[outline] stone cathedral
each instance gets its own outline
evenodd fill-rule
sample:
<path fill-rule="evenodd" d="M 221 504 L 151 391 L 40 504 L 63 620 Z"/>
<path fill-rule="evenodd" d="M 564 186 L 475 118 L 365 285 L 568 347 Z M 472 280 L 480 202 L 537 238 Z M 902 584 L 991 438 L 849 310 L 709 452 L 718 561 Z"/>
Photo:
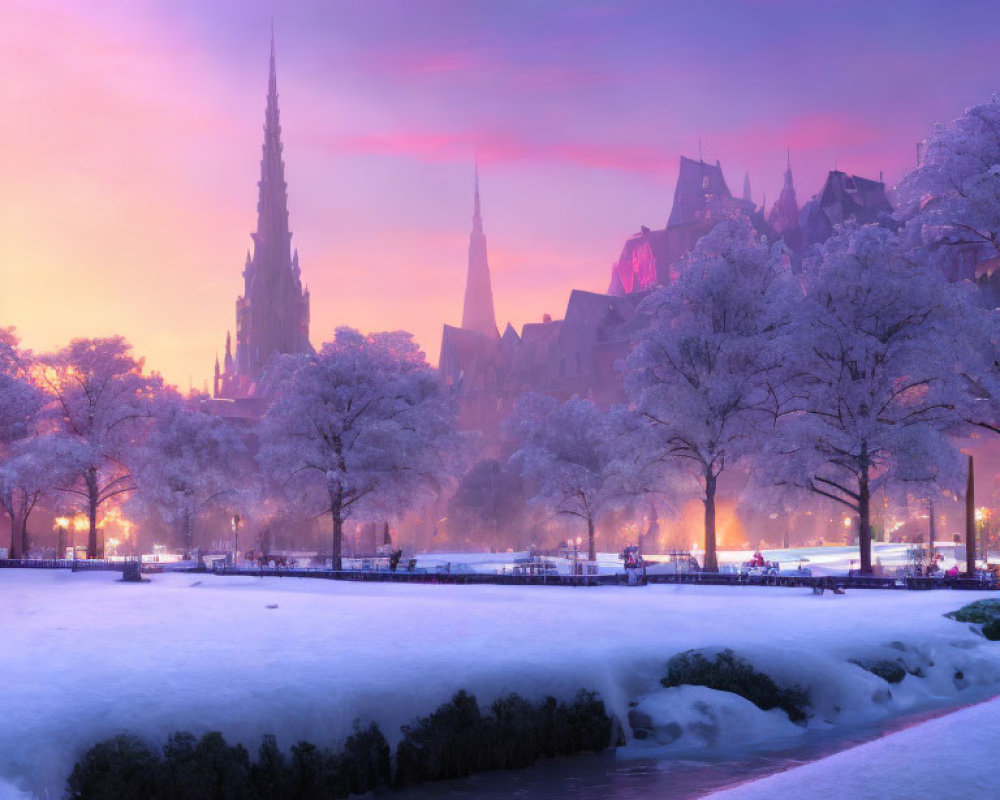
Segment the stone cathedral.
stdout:
<path fill-rule="evenodd" d="M 269 73 L 257 209 L 257 228 L 251 235 L 253 243 L 252 253 L 248 251 L 243 272 L 244 292 L 236 300 L 236 338 L 234 351 L 231 335 L 227 332 L 224 361 L 221 365 L 216 358 L 213 395 L 218 399 L 240 401 L 257 399 L 264 370 L 273 357 L 280 354 L 313 352 L 309 340 L 310 298 L 308 289 L 302 286 L 297 250 L 292 251 L 282 150 L 275 62 L 274 36 L 272 31 Z"/>

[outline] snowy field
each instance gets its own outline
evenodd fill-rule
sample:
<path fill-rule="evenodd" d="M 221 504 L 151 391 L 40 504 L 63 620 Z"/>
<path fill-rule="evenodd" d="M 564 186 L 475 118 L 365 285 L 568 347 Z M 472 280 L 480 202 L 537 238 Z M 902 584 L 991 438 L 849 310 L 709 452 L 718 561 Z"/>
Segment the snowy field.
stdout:
<path fill-rule="evenodd" d="M 482 702 L 512 690 L 534 699 L 548 693 L 568 698 L 581 686 L 598 690 L 621 721 L 637 708 L 653 720 L 655 737 L 630 743 L 619 757 L 665 758 L 737 752 L 752 747 L 785 746 L 815 729 L 862 725 L 920 709 L 974 701 L 1000 689 L 1000 646 L 942 615 L 985 593 L 862 591 L 815 596 L 805 589 L 674 586 L 577 588 L 361 584 L 318 580 L 161 574 L 142 585 L 119 583 L 117 574 L 3 569 L 0 573 L 0 676 L 0 781 L 56 798 L 77 755 L 99 739 L 128 728 L 159 743 L 171 730 L 219 731 L 256 749 L 261 733 L 274 732 L 285 749 L 299 739 L 333 744 L 347 734 L 355 717 L 377 721 L 393 744 L 402 724 L 430 711 L 461 687 L 474 691 Z M 660 688 L 668 657 L 691 647 L 731 647 L 780 681 L 797 682 L 812 689 L 814 715 L 807 728 L 791 725 L 780 712 L 764 712 L 733 696 L 696 687 Z M 847 661 L 852 658 L 899 658 L 926 675 L 891 686 Z"/>

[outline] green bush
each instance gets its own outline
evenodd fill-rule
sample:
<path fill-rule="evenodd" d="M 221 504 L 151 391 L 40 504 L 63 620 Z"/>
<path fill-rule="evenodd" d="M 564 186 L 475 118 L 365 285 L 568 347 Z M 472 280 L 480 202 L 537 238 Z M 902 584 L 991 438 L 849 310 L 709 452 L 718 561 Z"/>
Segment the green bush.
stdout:
<path fill-rule="evenodd" d="M 396 763 L 396 784 L 402 786 L 429 781 L 463 777 L 479 770 L 486 730 L 475 697 L 461 690 L 450 701 L 442 705 L 428 717 L 420 718 L 412 725 L 403 727 L 404 737 L 397 748 Z"/>
<path fill-rule="evenodd" d="M 983 625 L 982 632 L 985 638 L 991 641 L 996 641 L 1000 640 L 1000 619 L 995 619 Z"/>
<path fill-rule="evenodd" d="M 178 732 L 170 735 L 163 751 L 163 766 L 161 772 L 161 783 L 166 791 L 166 796 L 175 800 L 240 800 L 250 795 L 250 763 L 248 753 L 241 745 L 229 746 L 220 732 L 208 732 L 199 740 L 187 732 Z"/>
<path fill-rule="evenodd" d="M 905 668 L 899 663 L 895 661 L 885 660 L 870 660 L 850 659 L 850 663 L 855 664 L 881 678 L 891 684 L 899 683 L 904 679 L 907 673 Z"/>
<path fill-rule="evenodd" d="M 159 756 L 139 738 L 129 734 L 120 734 L 90 748 L 76 764 L 67 782 L 67 793 L 69 797 L 81 800 L 152 800 L 168 797 L 161 793 L 157 781 L 160 764 Z"/>
<path fill-rule="evenodd" d="M 986 624 L 1000 619 L 1000 600 L 994 599 L 986 599 L 973 602 L 964 606 L 960 609 L 945 615 L 957 621 L 978 624 Z"/>
<path fill-rule="evenodd" d="M 362 794 L 374 790 L 377 786 L 391 783 L 390 747 L 377 725 L 373 723 L 363 729 L 356 721 L 354 732 L 345 741 L 338 759 L 338 768 L 341 796 L 352 794 Z"/>
<path fill-rule="evenodd" d="M 291 770 L 273 735 L 268 734 L 263 737 L 256 762 L 251 766 L 250 777 L 255 797 L 265 800 L 269 798 L 283 798 L 292 796 L 292 779 Z"/>
<path fill-rule="evenodd" d="M 792 722 L 805 721 L 810 703 L 808 691 L 798 686 L 779 688 L 768 675 L 757 670 L 749 663 L 735 655 L 732 650 L 727 649 L 715 654 L 714 660 L 707 658 L 700 651 L 690 650 L 674 656 L 668 663 L 668 675 L 660 681 L 667 688 L 683 685 L 701 685 L 712 689 L 734 693 L 748 700 L 764 710 L 779 708 L 785 711 Z"/>
<path fill-rule="evenodd" d="M 404 737 L 396 750 L 396 784 L 400 786 L 464 776 L 478 771 L 521 768 L 535 763 L 539 758 L 588 752 L 599 752 L 611 745 L 612 725 L 603 703 L 594 692 L 580 691 L 571 704 L 560 703 L 550 696 L 535 705 L 513 693 L 496 700 L 486 715 L 481 714 L 474 697 L 462 690 L 429 717 L 418 719 L 414 725 L 403 728 Z"/>
<path fill-rule="evenodd" d="M 264 736 L 254 763 L 241 745 L 229 746 L 218 732 L 205 734 L 200 740 L 186 732 L 171 733 L 159 754 L 135 737 L 124 734 L 94 746 L 77 763 L 66 787 L 73 800 L 324 800 L 368 793 L 393 782 L 401 786 L 465 776 L 482 770 L 526 768 L 542 757 L 601 751 L 612 744 L 612 721 L 597 694 L 581 690 L 571 703 L 561 703 L 549 696 L 536 705 L 512 693 L 498 699 L 484 715 L 473 696 L 462 690 L 427 717 L 403 728 L 403 738 L 396 751 L 396 770 L 393 776 L 388 743 L 375 723 L 363 728 L 358 723 L 336 753 L 299 741 L 286 758 L 272 735 Z"/>

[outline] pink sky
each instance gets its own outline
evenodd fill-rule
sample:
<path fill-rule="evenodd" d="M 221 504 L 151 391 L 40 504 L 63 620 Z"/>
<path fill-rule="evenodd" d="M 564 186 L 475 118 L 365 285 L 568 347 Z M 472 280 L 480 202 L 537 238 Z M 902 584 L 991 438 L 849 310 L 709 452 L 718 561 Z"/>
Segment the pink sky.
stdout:
<path fill-rule="evenodd" d="M 800 201 L 814 193 L 831 167 L 894 181 L 912 164 L 915 141 L 997 88 L 993 65 L 1000 8 L 971 2 L 943 16 L 932 2 L 806 4 L 767 0 L 704 3 L 463 1 L 267 2 L 7 0 L 0 8 L 0 95 L 5 121 L 0 130 L 0 325 L 16 325 L 26 345 L 44 352 L 75 337 L 122 333 L 170 382 L 202 386 L 234 318 L 233 305 L 254 219 L 266 82 L 269 19 L 278 30 L 278 76 L 293 238 L 312 297 L 312 340 L 319 345 L 341 324 L 368 330 L 407 328 L 436 362 L 442 322 L 459 322 L 472 202 L 472 156 L 477 149 L 498 320 L 520 324 L 563 312 L 571 287 L 602 291 L 624 239 L 643 224 L 662 227 L 668 215 L 678 155 L 696 155 L 700 138 L 706 160 L 720 159 L 734 193 L 749 170 L 755 198 L 776 198 L 789 145 Z"/>

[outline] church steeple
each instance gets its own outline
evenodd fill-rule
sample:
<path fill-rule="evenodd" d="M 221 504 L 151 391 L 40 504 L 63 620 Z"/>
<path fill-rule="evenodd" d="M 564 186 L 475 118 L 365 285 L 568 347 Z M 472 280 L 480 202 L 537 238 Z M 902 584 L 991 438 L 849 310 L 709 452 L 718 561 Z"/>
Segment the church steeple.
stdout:
<path fill-rule="evenodd" d="M 470 238 L 467 275 L 462 324 L 463 329 L 477 332 L 492 338 L 500 338 L 496 323 L 487 253 L 486 239 L 483 229 L 479 188 L 478 162 L 474 174 L 474 209 L 472 230 Z"/>
<path fill-rule="evenodd" d="M 749 173 L 745 173 L 745 177 L 744 182 L 742 199 L 748 202 L 752 202 L 751 184 L 750 183 Z"/>
<path fill-rule="evenodd" d="M 309 295 L 302 289 L 297 253 L 292 257 L 289 224 L 287 185 L 285 180 L 276 72 L 275 36 L 272 22 L 270 43 L 269 66 L 258 192 L 256 230 L 250 235 L 253 241 L 252 254 L 248 252 L 243 274 L 245 291 L 236 301 L 236 319 L 235 354 L 227 338 L 221 397 L 252 397 L 258 390 L 258 383 L 269 361 L 277 354 L 312 352 L 308 337 L 309 317 Z"/>
<path fill-rule="evenodd" d="M 274 32 L 272 23 L 268 85 L 259 187 L 257 231 L 252 235 L 255 243 L 255 256 L 261 247 L 271 250 L 285 261 L 289 259 L 290 234 L 288 228 L 287 193 L 282 156 L 281 132 L 277 85 Z"/>

